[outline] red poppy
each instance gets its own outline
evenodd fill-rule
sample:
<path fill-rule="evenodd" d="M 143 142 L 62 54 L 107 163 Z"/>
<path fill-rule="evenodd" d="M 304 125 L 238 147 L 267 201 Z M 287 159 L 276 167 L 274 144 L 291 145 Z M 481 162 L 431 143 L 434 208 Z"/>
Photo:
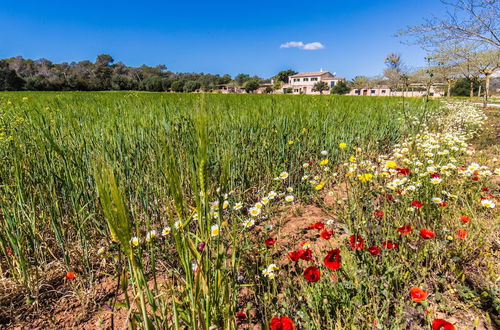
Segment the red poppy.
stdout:
<path fill-rule="evenodd" d="M 288 256 L 289 256 L 291 260 L 296 262 L 300 259 L 304 252 L 304 250 L 300 249 L 301 250 L 293 251 L 288 252 Z"/>
<path fill-rule="evenodd" d="M 317 223 L 313 223 L 309 225 L 309 229 L 324 229 L 325 225 L 321 222 L 315 222 Z"/>
<path fill-rule="evenodd" d="M 428 294 L 427 292 L 418 287 L 412 287 L 410 290 L 410 294 L 412 298 L 415 302 L 419 303 L 423 301 L 427 298 Z"/>
<path fill-rule="evenodd" d="M 306 268 L 304 272 L 304 277 L 310 282 L 316 282 L 320 280 L 320 272 L 317 266 L 311 266 L 307 268 Z"/>
<path fill-rule="evenodd" d="M 311 165 L 314 163 L 311 161 L 309 161 L 308 164 Z"/>
<path fill-rule="evenodd" d="M 487 198 L 483 196 L 482 197 L 481 195 L 480 200 L 486 200 Z"/>
<path fill-rule="evenodd" d="M 487 191 L 490 190 L 486 187 L 482 187 L 481 190 L 483 191 Z"/>
<path fill-rule="evenodd" d="M 364 249 L 364 241 L 362 237 L 358 235 L 351 235 L 350 238 L 349 244 L 352 249 Z"/>
<path fill-rule="evenodd" d="M 410 170 L 407 168 L 397 168 L 395 169 L 399 172 L 397 173 L 405 176 L 406 176 L 410 174 Z"/>
<path fill-rule="evenodd" d="M 383 215 L 385 215 L 383 211 L 378 210 L 374 212 L 374 216 L 377 217 L 381 218 L 385 216 Z"/>
<path fill-rule="evenodd" d="M 368 252 L 372 254 L 373 255 L 378 255 L 382 252 L 381 251 L 380 247 L 379 247 L 375 245 L 373 246 L 372 246 L 368 248 Z"/>
<path fill-rule="evenodd" d="M 338 281 L 338 276 L 335 274 L 334 274 L 331 276 L 332 280 L 336 281 L 337 279 Z"/>
<path fill-rule="evenodd" d="M 272 238 L 269 238 L 265 240 L 266 247 L 267 246 L 271 246 L 275 244 L 276 244 L 277 241 Z"/>
<path fill-rule="evenodd" d="M 246 320 L 247 316 L 246 317 L 246 313 L 242 312 L 237 312 L 236 315 L 237 322 L 241 322 L 240 323 Z"/>
<path fill-rule="evenodd" d="M 73 280 L 75 277 L 75 273 L 73 272 L 67 272 L 66 276 L 65 276 L 67 280 Z"/>
<path fill-rule="evenodd" d="M 415 200 L 412 202 L 412 206 L 413 206 L 419 209 L 423 206 L 423 204 L 417 200 Z"/>
<path fill-rule="evenodd" d="M 433 178 L 440 178 L 440 175 L 438 173 L 434 173 L 430 175 L 432 179 Z"/>
<path fill-rule="evenodd" d="M 420 236 L 424 239 L 430 239 L 434 238 L 435 234 L 432 231 L 425 228 L 423 228 L 420 233 Z"/>
<path fill-rule="evenodd" d="M 283 316 L 281 317 L 273 317 L 270 323 L 270 329 L 273 330 L 296 330 L 295 326 L 293 322 L 290 318 Z"/>
<path fill-rule="evenodd" d="M 400 227 L 396 230 L 403 236 L 406 236 L 412 232 L 413 228 L 409 225 L 404 225 Z"/>
<path fill-rule="evenodd" d="M 469 217 L 465 216 L 462 216 L 460 217 L 462 222 L 466 223 L 470 221 L 471 219 Z"/>
<path fill-rule="evenodd" d="M 393 195 L 391 194 L 387 194 L 386 196 L 387 200 L 393 200 Z"/>
<path fill-rule="evenodd" d="M 10 248 L 6 248 L 6 252 L 8 256 L 11 256 L 12 254 L 12 249 Z"/>
<path fill-rule="evenodd" d="M 448 205 L 447 202 L 443 201 L 438 204 L 442 207 L 444 207 Z"/>
<path fill-rule="evenodd" d="M 313 260 L 312 253 L 310 249 L 309 248 L 305 250 L 304 249 L 300 257 L 302 260 L 309 261 Z"/>
<path fill-rule="evenodd" d="M 329 240 L 333 234 L 333 230 L 331 229 L 327 229 L 323 230 L 320 234 L 320 237 L 324 239 Z"/>
<path fill-rule="evenodd" d="M 340 268 L 341 266 L 341 257 L 340 253 L 341 253 L 340 249 L 335 249 L 330 251 L 329 251 L 327 255 L 324 259 L 324 263 L 329 269 L 336 270 Z"/>
<path fill-rule="evenodd" d="M 477 181 L 480 179 L 476 176 L 475 176 L 473 177 L 472 178 L 473 181 Z"/>
<path fill-rule="evenodd" d="M 388 249 L 397 249 L 399 245 L 398 243 L 393 243 L 393 242 L 389 240 L 390 241 L 386 241 L 382 242 L 382 245 Z"/>
<path fill-rule="evenodd" d="M 458 229 L 457 232 L 457 237 L 461 239 L 465 239 L 468 233 L 466 230 L 462 229 Z"/>
<path fill-rule="evenodd" d="M 454 325 L 447 321 L 443 319 L 435 319 L 432 324 L 432 330 L 454 330 L 456 329 Z"/>
<path fill-rule="evenodd" d="M 402 194 L 402 190 L 400 189 L 398 189 L 397 192 L 400 196 Z"/>

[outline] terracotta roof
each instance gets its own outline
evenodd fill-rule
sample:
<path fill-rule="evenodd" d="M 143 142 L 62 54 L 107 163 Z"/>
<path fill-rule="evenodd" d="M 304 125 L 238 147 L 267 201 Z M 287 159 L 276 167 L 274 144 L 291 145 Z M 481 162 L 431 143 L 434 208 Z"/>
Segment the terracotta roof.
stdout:
<path fill-rule="evenodd" d="M 315 76 L 321 76 L 326 74 L 334 76 L 329 72 L 306 72 L 304 73 L 300 73 L 290 76 L 290 78 L 308 77 Z"/>

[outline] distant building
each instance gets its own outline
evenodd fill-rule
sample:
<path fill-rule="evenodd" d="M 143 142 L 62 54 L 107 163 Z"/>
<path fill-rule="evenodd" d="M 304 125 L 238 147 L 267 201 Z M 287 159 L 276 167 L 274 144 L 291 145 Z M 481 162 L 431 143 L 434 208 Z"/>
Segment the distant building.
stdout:
<path fill-rule="evenodd" d="M 395 91 L 391 90 L 388 86 L 383 85 L 379 86 L 368 87 L 362 88 L 352 88 L 348 95 L 375 96 L 394 96 L 417 97 L 421 97 L 427 95 L 427 86 L 424 84 L 415 83 L 409 85 L 407 91 Z M 435 84 L 429 87 L 429 96 L 440 97 L 445 95 L 444 89 L 442 84 Z"/>
<path fill-rule="evenodd" d="M 281 89 L 281 93 L 286 93 L 289 89 L 294 94 L 320 94 L 320 92 L 312 91 L 315 84 L 322 81 L 327 83 L 329 88 L 330 89 L 341 81 L 346 80 L 343 78 L 337 77 L 332 73 L 320 70 L 319 72 L 310 72 L 300 73 L 290 76 L 287 84 L 284 84 Z M 329 93 L 329 91 L 325 91 L 324 93 Z"/>

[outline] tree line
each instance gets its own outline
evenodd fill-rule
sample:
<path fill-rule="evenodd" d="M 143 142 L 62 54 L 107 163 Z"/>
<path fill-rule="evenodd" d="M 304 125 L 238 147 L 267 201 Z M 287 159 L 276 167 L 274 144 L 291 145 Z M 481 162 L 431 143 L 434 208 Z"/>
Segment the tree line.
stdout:
<path fill-rule="evenodd" d="M 176 73 L 169 71 L 165 65 L 150 66 L 144 65 L 137 67 L 128 66 L 121 62 L 117 62 L 108 54 L 97 55 L 95 62 L 87 61 L 55 63 L 43 58 L 38 60 L 26 59 L 20 56 L 0 60 L 0 90 L 65 91 L 94 91 L 117 90 L 168 91 L 179 92 L 212 91 L 218 89 L 223 85 L 244 88 L 248 86 L 251 90 L 267 80 L 260 77 L 243 74 L 238 74 L 233 78 L 227 74 L 222 75 L 203 73 Z"/>

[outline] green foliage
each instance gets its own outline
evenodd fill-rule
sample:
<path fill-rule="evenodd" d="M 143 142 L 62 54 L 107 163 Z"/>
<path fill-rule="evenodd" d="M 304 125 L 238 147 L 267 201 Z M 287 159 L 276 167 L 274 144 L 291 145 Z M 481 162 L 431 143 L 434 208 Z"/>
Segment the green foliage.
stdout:
<path fill-rule="evenodd" d="M 121 62 L 116 63 L 110 55 L 102 54 L 97 56 L 94 63 L 86 60 L 78 62 L 55 64 L 45 59 L 33 60 L 16 57 L 0 60 L 0 90 L 65 91 L 76 90 L 80 91 L 127 90 L 138 90 L 154 92 L 170 91 L 179 92 L 192 92 L 200 90 L 207 92 L 219 89 L 221 85 L 232 83 L 231 76 L 226 74 L 222 76 L 218 75 L 198 73 L 175 73 L 168 71 L 165 65 L 132 67 L 127 66 Z M 239 74 L 236 78 L 237 85 L 242 86 L 249 80 L 255 80 L 260 83 L 264 80 L 257 76 L 251 77 L 247 74 Z"/>
<path fill-rule="evenodd" d="M 280 81 L 284 83 L 288 83 L 289 76 L 299 73 L 293 70 L 289 69 L 288 70 L 280 71 L 274 78 L 275 80 Z"/>
<path fill-rule="evenodd" d="M 451 95 L 454 96 L 470 96 L 471 82 L 471 80 L 467 78 L 464 78 L 457 80 L 454 84 L 451 89 Z M 474 95 L 477 95 L 479 88 L 480 84 L 477 80 L 473 80 L 472 82 L 472 86 Z M 484 90 L 484 85 L 483 87 L 483 92 Z"/>
<path fill-rule="evenodd" d="M 349 93 L 350 91 L 350 89 L 346 83 L 347 82 L 341 81 L 331 88 L 331 94 L 343 95 Z"/>
<path fill-rule="evenodd" d="M 15 71 L 7 68 L 3 70 L 0 66 L 0 91 L 4 90 L 11 91 L 15 90 L 19 90 L 23 88 L 25 84 L 25 81 L 17 75 Z"/>
<path fill-rule="evenodd" d="M 329 89 L 328 85 L 327 83 L 323 81 L 318 81 L 320 82 L 315 83 L 313 87 L 312 91 L 317 91 L 321 94 L 325 91 Z"/>
<path fill-rule="evenodd" d="M 253 79 L 248 81 L 245 84 L 245 90 L 247 93 L 251 93 L 258 89 L 260 84 L 259 81 Z"/>
<path fill-rule="evenodd" d="M 418 99 L 407 100 L 404 113 L 399 98 L 352 98 L 340 96 L 320 97 L 305 95 L 234 95 L 119 92 L 81 93 L 75 92 L 0 92 L 0 119 L 2 134 L 0 153 L 4 163 L 0 171 L 1 191 L 0 253 L 3 274 L 24 283 L 28 287 L 39 280 L 41 266 L 62 259 L 69 270 L 78 267 L 80 277 L 91 280 L 95 274 L 96 250 L 103 246 L 113 258 L 114 274 L 120 278 L 130 314 L 130 327 L 207 329 L 213 326 L 228 330 L 237 326 L 234 316 L 239 307 L 238 292 L 245 286 L 257 293 L 266 293 L 257 300 L 262 323 L 266 325 L 277 307 L 286 312 L 301 311 L 303 324 L 315 328 L 338 321 L 342 325 L 354 325 L 354 315 L 363 306 L 377 306 L 375 287 L 383 290 L 385 301 L 390 301 L 384 270 L 389 268 L 391 275 L 388 279 L 394 282 L 404 272 L 388 263 L 370 264 L 377 276 L 369 282 L 356 279 L 359 260 L 345 258 L 346 280 L 332 290 L 325 287 L 283 286 L 282 306 L 275 305 L 277 288 L 261 279 L 262 260 L 273 261 L 267 249 L 251 260 L 249 251 L 258 251 L 241 225 L 248 214 L 219 209 L 221 216 L 214 218 L 209 206 L 215 201 L 224 202 L 224 193 L 234 189 L 233 201 L 252 201 L 264 191 L 276 189 L 275 175 L 283 171 L 291 172 L 287 184 L 297 188 L 297 196 L 307 193 L 299 171 L 305 161 L 316 159 L 318 150 L 330 150 L 328 157 L 332 164 L 346 163 L 348 154 L 337 147 L 340 141 L 363 147 L 369 159 L 418 128 L 405 125 L 396 119 L 408 112 L 417 118 L 429 109 Z M 171 229 L 171 236 L 149 242 L 145 239 L 152 229 L 160 230 L 168 225 Z M 344 213 L 342 219 L 367 219 L 366 215 L 353 211 Z M 219 236 L 211 236 L 211 225 L 217 225 L 223 230 Z M 142 241 L 138 247 L 131 247 L 129 240 L 134 235 Z M 170 86 L 184 90 L 184 81 L 174 81 Z M 325 322 L 314 318 L 315 312 L 319 315 L 329 315 Z M 432 101 L 426 106 L 433 110 L 439 104 Z M 129 284 L 134 292 L 130 297 L 126 294 Z M 207 244 L 202 253 L 198 248 L 200 243 Z M 384 311 L 393 308 L 385 302 Z M 162 287 L 155 281 L 165 279 Z M 337 306 L 347 309 L 342 314 Z"/>

